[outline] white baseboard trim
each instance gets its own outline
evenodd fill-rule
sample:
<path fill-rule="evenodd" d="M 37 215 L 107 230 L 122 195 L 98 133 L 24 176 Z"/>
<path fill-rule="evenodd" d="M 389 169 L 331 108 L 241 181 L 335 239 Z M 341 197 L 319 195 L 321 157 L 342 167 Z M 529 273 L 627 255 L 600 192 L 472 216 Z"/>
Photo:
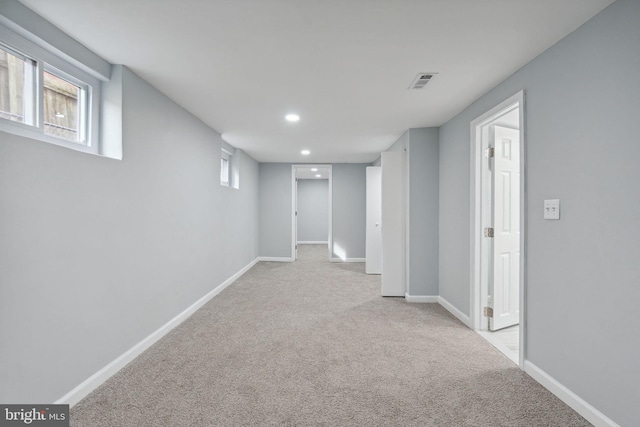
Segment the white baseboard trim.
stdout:
<path fill-rule="evenodd" d="M 405 298 L 407 302 L 414 303 L 438 303 L 438 296 L 428 296 L 410 295 L 409 293 L 405 293 Z"/>
<path fill-rule="evenodd" d="M 561 400 L 577 412 L 596 427 L 620 427 L 619 425 L 592 406 L 547 373 L 528 360 L 524 361 L 524 371 L 528 374 L 552 393 Z"/>
<path fill-rule="evenodd" d="M 291 262 L 296 261 L 292 258 L 288 257 L 258 257 L 257 261 L 264 262 Z"/>
<path fill-rule="evenodd" d="M 328 245 L 328 241 L 298 241 L 297 244 L 301 244 L 318 245 Z"/>
<path fill-rule="evenodd" d="M 343 259 L 339 258 L 332 258 L 331 257 L 330 262 L 339 263 L 363 263 L 365 262 L 365 258 L 347 258 Z"/>
<path fill-rule="evenodd" d="M 55 402 L 53 404 L 68 404 L 72 407 L 143 352 L 184 321 L 200 308 L 230 285 L 258 262 L 258 257 L 251 262 L 179 314 L 104 367 L 91 376 Z"/>
<path fill-rule="evenodd" d="M 452 304 L 442 297 L 438 295 L 438 303 L 442 306 L 462 322 L 469 328 L 473 329 L 470 317 L 466 315 L 457 308 Z"/>

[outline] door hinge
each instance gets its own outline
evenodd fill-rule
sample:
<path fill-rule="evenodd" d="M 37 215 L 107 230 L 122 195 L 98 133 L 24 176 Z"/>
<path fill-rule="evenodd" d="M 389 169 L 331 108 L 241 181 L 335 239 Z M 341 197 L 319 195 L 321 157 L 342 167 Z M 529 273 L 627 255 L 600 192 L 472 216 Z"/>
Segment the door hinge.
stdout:
<path fill-rule="evenodd" d="M 483 312 L 484 317 L 494 318 L 493 317 L 493 308 L 489 307 L 484 307 Z"/>
<path fill-rule="evenodd" d="M 295 210 L 295 216 L 299 215 L 298 214 L 297 210 L 296 212 Z"/>
<path fill-rule="evenodd" d="M 495 155 L 495 151 L 494 147 L 490 147 L 485 150 L 485 156 L 488 158 L 493 158 Z"/>
<path fill-rule="evenodd" d="M 296 243 L 295 248 L 297 250 L 298 250 L 298 246 Z"/>
<path fill-rule="evenodd" d="M 494 228 L 490 227 L 488 227 L 484 229 L 484 236 L 486 237 L 493 238 L 494 236 Z"/>

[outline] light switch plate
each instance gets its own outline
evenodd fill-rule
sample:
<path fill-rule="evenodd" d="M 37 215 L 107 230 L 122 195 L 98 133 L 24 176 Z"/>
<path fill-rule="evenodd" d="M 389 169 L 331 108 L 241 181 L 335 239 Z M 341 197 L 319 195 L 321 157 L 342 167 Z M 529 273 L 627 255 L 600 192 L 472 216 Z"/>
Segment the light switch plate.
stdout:
<path fill-rule="evenodd" d="M 544 201 L 544 220 L 560 220 L 560 199 L 548 199 Z"/>

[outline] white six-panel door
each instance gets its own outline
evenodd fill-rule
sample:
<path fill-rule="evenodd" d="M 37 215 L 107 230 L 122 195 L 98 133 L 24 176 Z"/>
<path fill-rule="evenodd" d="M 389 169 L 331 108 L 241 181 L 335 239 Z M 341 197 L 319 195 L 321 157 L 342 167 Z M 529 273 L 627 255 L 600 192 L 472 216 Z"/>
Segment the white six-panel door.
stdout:
<path fill-rule="evenodd" d="M 494 230 L 493 247 L 493 278 L 490 282 L 493 310 L 493 315 L 489 323 L 490 330 L 496 330 L 515 325 L 519 323 L 519 287 L 520 243 L 520 152 L 519 131 L 499 126 L 493 126 L 494 137 L 493 141 L 494 153 L 492 177 L 493 185 L 493 226 Z"/>

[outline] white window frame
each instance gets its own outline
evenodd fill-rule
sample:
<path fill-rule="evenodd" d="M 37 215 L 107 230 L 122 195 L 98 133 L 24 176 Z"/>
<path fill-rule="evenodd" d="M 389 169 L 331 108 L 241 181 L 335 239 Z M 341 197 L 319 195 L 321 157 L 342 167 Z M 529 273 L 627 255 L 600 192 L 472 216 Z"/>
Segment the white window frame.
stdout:
<path fill-rule="evenodd" d="M 100 80 L 77 68 L 55 54 L 27 40 L 5 26 L 0 25 L 0 44 L 10 52 L 14 51 L 20 55 L 29 59 L 35 61 L 35 87 L 33 92 L 35 109 L 35 125 L 29 125 L 0 118 L 0 131 L 2 131 L 84 152 L 95 154 L 100 154 L 99 128 L 99 111 L 101 88 Z M 81 116 L 78 132 L 85 137 L 83 142 L 75 142 L 49 135 L 44 133 L 44 104 L 43 100 L 44 88 L 44 71 L 46 71 L 80 87 L 85 99 L 78 99 L 79 112 Z M 86 104 L 84 108 L 80 108 L 82 103 Z"/>
<path fill-rule="evenodd" d="M 231 187 L 231 155 L 223 149 L 221 151 L 221 161 L 220 182 L 222 186 Z M 222 165 L 225 160 L 226 162 L 226 182 L 223 175 L 224 169 Z"/>
<path fill-rule="evenodd" d="M 12 121 L 8 119 L 1 119 L 15 124 L 15 125 L 23 127 L 26 129 L 31 128 L 37 124 L 37 118 L 38 112 L 36 100 L 36 95 L 37 85 L 36 81 L 38 77 L 37 65 L 36 61 L 11 47 L 7 46 L 0 42 L 0 49 L 11 55 L 20 59 L 25 62 L 31 62 L 32 68 L 31 73 L 33 73 L 32 79 L 29 83 L 25 75 L 25 98 L 30 98 L 24 100 L 24 122 Z"/>

